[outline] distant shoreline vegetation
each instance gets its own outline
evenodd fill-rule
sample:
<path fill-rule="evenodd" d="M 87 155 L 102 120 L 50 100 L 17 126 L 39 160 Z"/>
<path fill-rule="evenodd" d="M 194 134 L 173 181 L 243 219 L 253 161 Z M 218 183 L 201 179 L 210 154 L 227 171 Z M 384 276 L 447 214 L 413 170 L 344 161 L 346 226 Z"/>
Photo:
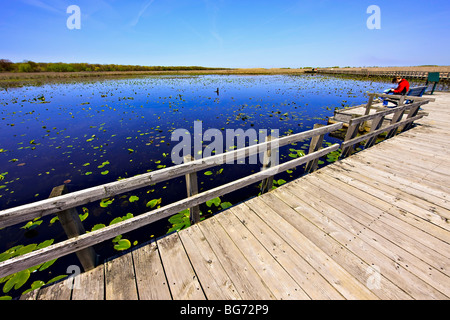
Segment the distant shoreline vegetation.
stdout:
<path fill-rule="evenodd" d="M 128 71 L 186 71 L 209 70 L 229 70 L 226 68 L 212 68 L 197 66 L 150 66 L 128 65 L 104 64 L 76 63 L 51 63 L 27 61 L 16 63 L 6 59 L 0 59 L 0 72 L 26 73 L 45 72 L 100 72 L 115 71 L 119 72 Z"/>

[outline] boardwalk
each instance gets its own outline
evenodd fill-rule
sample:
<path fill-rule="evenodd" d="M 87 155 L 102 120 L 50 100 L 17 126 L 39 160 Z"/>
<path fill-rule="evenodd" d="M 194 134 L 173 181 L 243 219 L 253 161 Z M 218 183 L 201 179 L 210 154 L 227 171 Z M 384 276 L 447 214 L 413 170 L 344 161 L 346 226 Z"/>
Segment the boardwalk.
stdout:
<path fill-rule="evenodd" d="M 430 115 L 420 121 L 421 125 L 369 149 L 326 167 L 264 195 L 247 201 L 190 228 L 155 241 L 109 261 L 93 270 L 57 284 L 28 294 L 25 299 L 289 299 L 448 299 L 450 294 L 450 151 L 446 145 L 450 123 L 450 94 L 437 93 L 436 102 L 423 107 Z M 75 279 L 73 291 L 69 284 Z"/>

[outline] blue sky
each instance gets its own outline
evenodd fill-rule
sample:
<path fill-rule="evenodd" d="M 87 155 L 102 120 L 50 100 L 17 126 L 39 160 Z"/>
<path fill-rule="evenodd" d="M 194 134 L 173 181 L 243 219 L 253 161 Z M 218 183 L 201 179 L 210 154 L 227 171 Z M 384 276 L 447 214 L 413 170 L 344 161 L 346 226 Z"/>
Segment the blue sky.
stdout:
<path fill-rule="evenodd" d="M 209 67 L 276 67 L 375 66 L 450 65 L 450 0 L 396 0 L 274 0 L 82 0 L 0 0 L 0 58 L 7 58 L 15 62 L 30 60 L 38 62 L 82 62 L 108 64 L 155 65 L 197 65 Z M 81 30 L 69 30 L 65 24 L 70 15 L 66 11 L 70 5 L 78 5 L 81 10 Z M 371 15 L 366 12 L 369 5 L 377 5 L 381 11 L 381 30 L 369 30 L 366 23 Z"/>

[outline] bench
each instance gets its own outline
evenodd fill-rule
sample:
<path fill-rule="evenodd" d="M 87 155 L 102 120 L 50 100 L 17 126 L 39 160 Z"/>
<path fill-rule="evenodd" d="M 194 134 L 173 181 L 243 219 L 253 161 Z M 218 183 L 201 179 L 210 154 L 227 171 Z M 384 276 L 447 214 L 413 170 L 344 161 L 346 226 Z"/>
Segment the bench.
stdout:
<path fill-rule="evenodd" d="M 406 95 L 406 96 L 417 97 L 422 97 L 428 87 L 429 86 L 417 86 L 419 87 L 414 87 L 410 88 L 410 89 Z M 394 98 L 394 96 L 389 98 L 385 98 L 386 101 L 393 103 L 394 105 L 398 105 L 400 95 L 397 95 L 397 98 Z M 408 104 L 414 102 L 410 100 L 405 100 L 405 102 L 403 103 Z"/>
<path fill-rule="evenodd" d="M 416 87 L 410 88 L 410 89 L 407 94 L 407 96 L 411 96 L 422 97 L 426 90 L 428 86 L 418 86 L 420 87 Z"/>

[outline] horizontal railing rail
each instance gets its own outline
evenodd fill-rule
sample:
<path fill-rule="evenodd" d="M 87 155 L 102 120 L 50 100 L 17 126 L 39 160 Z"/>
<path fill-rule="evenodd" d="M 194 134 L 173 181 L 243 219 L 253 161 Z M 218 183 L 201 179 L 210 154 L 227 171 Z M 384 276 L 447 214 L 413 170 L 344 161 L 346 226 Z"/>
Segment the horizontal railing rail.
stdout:
<path fill-rule="evenodd" d="M 353 118 L 349 120 L 348 127 L 344 142 L 342 144 L 342 151 L 341 158 L 348 157 L 353 151 L 355 145 L 366 140 L 365 148 L 369 148 L 375 143 L 378 136 L 387 131 L 386 139 L 388 139 L 395 135 L 399 128 L 402 127 L 401 131 L 409 129 L 412 125 L 414 121 L 418 120 L 427 115 L 426 113 L 419 114 L 420 107 L 435 99 L 420 99 L 420 101 L 407 104 L 401 104 L 405 101 L 400 97 L 398 106 L 394 108 L 374 108 L 378 111 L 374 114 L 369 114 L 371 109 L 374 98 L 378 96 L 383 96 L 392 97 L 391 95 L 369 94 L 370 98 L 365 113 L 366 115 Z M 357 137 L 360 127 L 365 127 L 365 124 L 372 120 L 370 127 L 370 133 Z M 388 126 L 382 127 L 385 120 L 391 121 Z M 393 115 L 391 119 L 386 119 L 388 115 Z M 407 113 L 405 121 L 403 118 Z"/>
<path fill-rule="evenodd" d="M 1 262 L 0 267 L 0 278 L 60 257 L 88 248 L 117 236 L 140 228 L 189 208 L 195 207 L 212 199 L 219 197 L 290 169 L 313 162 L 331 152 L 337 151 L 341 144 L 335 144 L 331 146 L 279 165 L 271 166 L 260 172 L 234 181 L 213 189 L 194 195 L 182 200 L 98 230 L 83 234 L 39 250 Z M 64 195 L 0 212 L 0 227 L 11 225 L 38 216 L 42 216 L 66 210 L 84 204 L 167 180 L 226 163 L 230 158 L 236 160 L 290 144 L 330 133 L 342 128 L 344 123 L 339 123 L 270 141 L 207 158 L 189 162 L 180 165 L 120 181 Z M 313 151 L 318 149 L 322 146 L 314 146 Z M 322 139 L 315 139 L 316 142 Z"/>
<path fill-rule="evenodd" d="M 208 158 L 196 160 L 179 165 L 114 182 L 78 191 L 67 194 L 57 197 L 0 211 L 0 229 L 20 223 L 29 221 L 37 217 L 41 217 L 56 213 L 65 210 L 121 194 L 186 175 L 192 173 L 204 170 L 233 161 L 249 157 L 249 156 L 260 153 L 272 148 L 272 144 L 281 147 L 296 142 L 312 138 L 312 137 L 332 132 L 341 129 L 344 124 L 338 123 L 332 125 L 284 137 L 277 140 L 266 142 L 240 149 L 216 155 Z"/>

